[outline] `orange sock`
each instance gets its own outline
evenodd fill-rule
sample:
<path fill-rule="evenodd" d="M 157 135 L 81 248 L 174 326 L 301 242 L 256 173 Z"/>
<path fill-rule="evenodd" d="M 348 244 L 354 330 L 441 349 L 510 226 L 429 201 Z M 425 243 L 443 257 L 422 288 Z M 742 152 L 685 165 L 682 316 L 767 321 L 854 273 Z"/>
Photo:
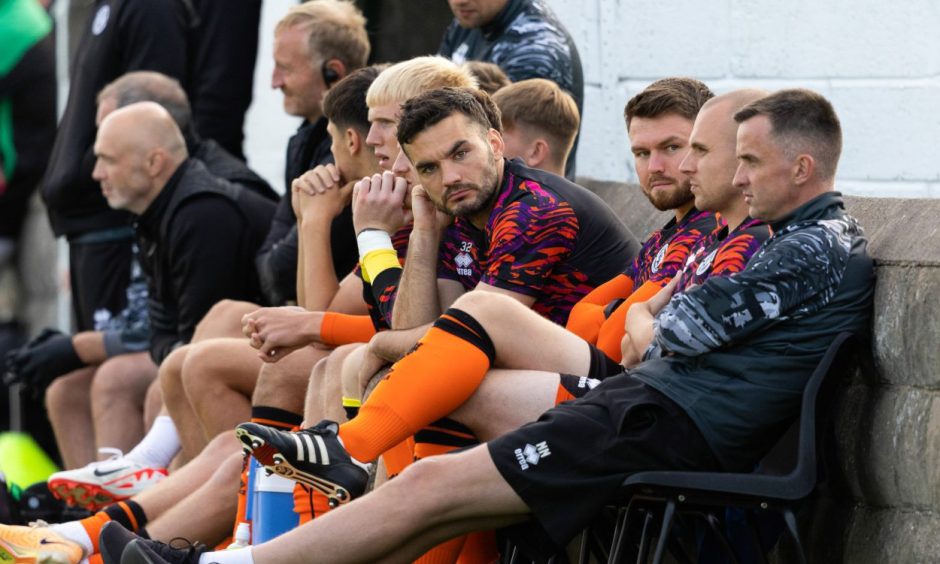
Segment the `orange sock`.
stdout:
<path fill-rule="evenodd" d="M 242 458 L 242 468 L 239 481 L 239 487 L 237 493 L 237 503 L 235 521 L 232 537 L 234 538 L 235 531 L 240 523 L 247 522 L 246 516 L 247 506 L 248 474 L 250 457 L 245 454 Z"/>
<path fill-rule="evenodd" d="M 293 510 L 299 517 L 299 524 L 301 525 L 323 515 L 327 512 L 331 510 L 327 497 L 318 491 L 296 482 L 293 490 L 294 506 Z"/>
<path fill-rule="evenodd" d="M 88 556 L 87 559 L 88 564 L 103 564 L 103 559 L 100 553 L 95 553 Z"/>
<path fill-rule="evenodd" d="M 340 436 L 348 453 L 362 461 L 370 461 L 430 423 L 449 414 L 469 398 L 478 387 L 495 357 L 493 345 L 482 326 L 469 315 L 452 307 L 435 322 L 434 326 L 419 340 L 414 350 L 396 363 L 361 407 L 358 416 L 340 427 Z"/>
<path fill-rule="evenodd" d="M 111 521 L 116 521 L 130 531 L 139 532 L 146 524 L 146 517 L 140 505 L 131 500 L 127 500 L 113 504 L 89 517 L 78 521 L 91 540 L 94 553 L 100 552 L 98 542 L 101 531 L 105 524 Z"/>
<path fill-rule="evenodd" d="M 416 447 L 414 437 L 409 437 L 385 452 L 381 455 L 386 470 L 387 478 L 392 479 L 414 462 L 414 452 Z"/>
<path fill-rule="evenodd" d="M 252 406 L 251 422 L 260 424 L 284 430 L 298 430 L 302 421 L 302 416 L 292 412 L 268 406 Z M 247 506 L 249 458 L 246 454 L 243 458 L 242 470 L 237 495 L 237 502 L 236 515 L 232 532 L 232 538 L 236 536 L 238 525 L 243 522 L 247 522 L 246 516 Z"/>
<path fill-rule="evenodd" d="M 449 540 L 436 546 L 414 561 L 417 564 L 454 564 L 457 560 L 464 546 L 467 536 L 466 535 L 455 538 Z"/>
<path fill-rule="evenodd" d="M 467 535 L 467 539 L 457 561 L 457 564 L 490 564 L 499 560 L 499 554 L 494 531 L 479 531 Z"/>
<path fill-rule="evenodd" d="M 596 346 L 614 361 L 619 363 L 622 359 L 621 342 L 625 333 L 625 322 L 628 310 L 633 304 L 646 301 L 662 289 L 671 279 L 667 279 L 660 282 L 646 282 L 637 289 L 620 305 L 602 325 L 598 336 Z"/>

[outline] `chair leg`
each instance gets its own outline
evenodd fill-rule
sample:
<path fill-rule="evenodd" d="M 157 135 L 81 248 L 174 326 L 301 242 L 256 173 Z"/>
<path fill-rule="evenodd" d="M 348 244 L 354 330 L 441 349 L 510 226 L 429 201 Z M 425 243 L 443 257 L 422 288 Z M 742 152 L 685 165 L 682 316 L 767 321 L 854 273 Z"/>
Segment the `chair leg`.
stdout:
<path fill-rule="evenodd" d="M 649 537 L 650 527 L 653 520 L 653 516 L 651 512 L 647 511 L 644 517 L 643 527 L 641 533 L 641 539 L 636 562 L 639 564 L 645 564 L 648 559 L 650 546 Z M 619 564 L 620 545 L 618 545 L 618 550 L 617 559 L 612 560 L 612 564 Z"/>
<path fill-rule="evenodd" d="M 723 525 L 720 519 L 712 512 L 708 512 L 703 515 L 706 523 L 709 529 L 732 564 L 738 564 L 739 560 L 724 531 Z"/>
<path fill-rule="evenodd" d="M 676 505 L 674 500 L 669 499 L 666 504 L 663 515 L 662 523 L 660 529 L 660 533 L 655 553 L 654 554 L 653 564 L 660 564 L 664 555 L 666 545 L 669 538 L 675 514 Z"/>
<path fill-rule="evenodd" d="M 630 506 L 619 508 L 615 524 L 614 530 L 612 534 L 608 563 L 613 564 L 618 562 L 623 551 L 622 543 L 627 529 L 628 517 L 631 510 Z"/>
<path fill-rule="evenodd" d="M 766 554 L 767 550 L 765 551 L 758 527 L 754 520 L 754 516 L 750 510 L 745 511 L 745 512 L 745 518 L 758 561 L 758 564 L 767 564 Z"/>
<path fill-rule="evenodd" d="M 795 515 L 790 507 L 783 510 L 783 516 L 788 530 L 795 543 L 797 550 L 800 564 L 807 564 L 805 553 L 802 544 L 798 529 Z"/>

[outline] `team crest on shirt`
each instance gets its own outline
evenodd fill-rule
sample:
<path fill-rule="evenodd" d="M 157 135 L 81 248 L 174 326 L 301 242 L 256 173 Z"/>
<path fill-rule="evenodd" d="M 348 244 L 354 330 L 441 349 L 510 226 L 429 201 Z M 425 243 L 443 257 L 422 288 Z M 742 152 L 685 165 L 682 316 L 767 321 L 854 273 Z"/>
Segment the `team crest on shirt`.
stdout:
<path fill-rule="evenodd" d="M 96 12 L 92 21 L 92 33 L 96 36 L 101 34 L 106 29 L 110 15 L 110 5 L 104 4 Z"/>
<path fill-rule="evenodd" d="M 709 254 L 705 257 L 699 265 L 696 270 L 696 275 L 700 276 L 707 272 L 711 265 L 716 255 L 717 255 L 718 249 L 715 249 Z"/>
<path fill-rule="evenodd" d="M 667 245 L 663 245 L 655 257 L 651 265 L 651 272 L 655 273 L 658 272 L 665 258 L 668 247 Z"/>
<path fill-rule="evenodd" d="M 460 245 L 460 252 L 455 256 L 454 261 L 456 267 L 456 271 L 459 275 L 466 276 L 472 276 L 472 270 L 470 267 L 474 264 L 474 259 L 471 254 L 473 246 L 473 243 L 464 241 Z"/>

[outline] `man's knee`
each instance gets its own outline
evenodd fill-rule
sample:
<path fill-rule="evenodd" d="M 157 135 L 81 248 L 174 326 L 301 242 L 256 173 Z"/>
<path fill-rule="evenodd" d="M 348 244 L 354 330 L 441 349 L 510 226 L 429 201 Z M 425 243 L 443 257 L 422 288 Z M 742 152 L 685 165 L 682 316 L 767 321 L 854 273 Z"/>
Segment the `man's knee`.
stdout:
<path fill-rule="evenodd" d="M 104 397 L 112 397 L 129 393 L 142 393 L 153 379 L 156 370 L 146 353 L 132 353 L 111 358 L 99 366 L 91 385 L 92 400 L 99 400 Z"/>
<path fill-rule="evenodd" d="M 47 388 L 45 392 L 44 402 L 48 411 L 56 411 L 68 408 L 70 404 L 76 401 L 76 395 L 87 395 L 90 384 L 91 375 L 89 372 L 92 368 L 86 368 L 56 378 Z"/>
<path fill-rule="evenodd" d="M 210 481 L 220 487 L 233 486 L 237 486 L 242 471 L 243 457 L 240 453 L 232 453 L 224 457 L 216 470 L 210 479 Z"/>
<path fill-rule="evenodd" d="M 223 299 L 212 306 L 207 314 L 199 321 L 194 332 L 193 340 L 198 341 L 209 338 L 227 336 L 236 336 L 241 334 L 241 317 L 259 308 L 257 304 L 245 301 Z"/>
<path fill-rule="evenodd" d="M 181 375 L 182 367 L 190 349 L 190 345 L 184 345 L 171 352 L 163 361 L 160 365 L 158 371 L 158 378 L 164 394 L 173 395 L 182 392 L 181 381 Z"/>
<path fill-rule="evenodd" d="M 497 320 L 501 323 L 505 323 L 505 319 L 518 309 L 529 311 L 529 309 L 518 301 L 508 296 L 493 292 L 477 290 L 466 293 L 459 297 L 454 303 L 452 307 L 460 310 L 470 315 L 482 324 L 489 320 Z"/>

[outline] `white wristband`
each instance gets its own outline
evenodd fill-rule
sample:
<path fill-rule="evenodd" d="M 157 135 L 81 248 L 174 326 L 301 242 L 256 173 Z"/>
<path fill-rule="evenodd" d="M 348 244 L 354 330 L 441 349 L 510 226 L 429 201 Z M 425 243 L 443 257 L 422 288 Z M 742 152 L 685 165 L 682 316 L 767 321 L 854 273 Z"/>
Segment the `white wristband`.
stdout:
<path fill-rule="evenodd" d="M 360 260 L 372 251 L 383 249 L 394 249 L 391 237 L 387 232 L 377 229 L 366 229 L 357 235 L 357 243 L 359 252 Z"/>

